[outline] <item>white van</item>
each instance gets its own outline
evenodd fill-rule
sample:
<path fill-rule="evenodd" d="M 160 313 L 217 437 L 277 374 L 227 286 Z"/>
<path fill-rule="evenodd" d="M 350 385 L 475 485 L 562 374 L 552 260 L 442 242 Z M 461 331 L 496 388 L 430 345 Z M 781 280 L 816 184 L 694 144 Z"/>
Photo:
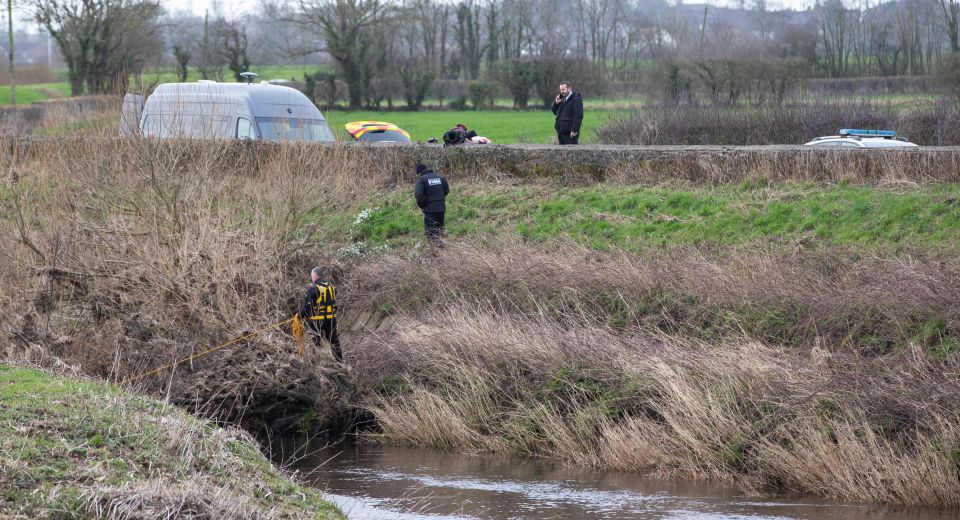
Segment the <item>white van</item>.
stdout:
<path fill-rule="evenodd" d="M 301 92 L 293 88 L 267 83 L 222 83 L 202 80 L 195 83 L 168 83 L 159 85 L 144 103 L 142 96 L 128 94 L 124 97 L 120 126 L 121 133 L 129 136 L 137 134 L 153 138 L 233 139 L 260 139 L 273 141 L 288 140 L 319 142 L 333 142 L 335 137 L 318 108 Z"/>

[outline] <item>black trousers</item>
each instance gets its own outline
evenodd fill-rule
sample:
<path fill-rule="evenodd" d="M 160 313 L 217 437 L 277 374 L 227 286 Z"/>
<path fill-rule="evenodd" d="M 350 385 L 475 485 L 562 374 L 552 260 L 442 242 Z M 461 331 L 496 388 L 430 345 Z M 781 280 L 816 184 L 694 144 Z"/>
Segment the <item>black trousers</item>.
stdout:
<path fill-rule="evenodd" d="M 337 329 L 336 318 L 328 320 L 315 320 L 310 322 L 310 329 L 313 333 L 314 342 L 318 348 L 322 348 L 323 342 L 325 339 L 330 343 L 333 356 L 338 362 L 342 362 L 342 352 Z"/>
<path fill-rule="evenodd" d="M 579 132 L 576 137 L 571 137 L 569 133 L 564 134 L 558 134 L 558 141 L 560 145 L 578 144 Z"/>
<path fill-rule="evenodd" d="M 431 242 L 438 242 L 444 235 L 444 223 L 445 211 L 439 212 L 424 212 L 424 226 L 427 239 Z"/>

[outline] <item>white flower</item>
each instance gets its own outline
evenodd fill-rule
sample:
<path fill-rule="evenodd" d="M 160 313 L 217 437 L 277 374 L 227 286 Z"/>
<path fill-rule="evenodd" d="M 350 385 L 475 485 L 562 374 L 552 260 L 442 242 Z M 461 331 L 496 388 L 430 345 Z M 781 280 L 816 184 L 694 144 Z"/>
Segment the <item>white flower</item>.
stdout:
<path fill-rule="evenodd" d="M 376 208 L 368 208 L 360 211 L 355 217 L 353 222 L 353 226 L 357 226 L 362 224 L 368 220 L 373 214 L 376 210 Z"/>
<path fill-rule="evenodd" d="M 350 260 L 359 259 L 365 256 L 368 251 L 367 243 L 363 242 L 358 242 L 339 249 L 337 253 L 340 258 L 346 260 Z"/>

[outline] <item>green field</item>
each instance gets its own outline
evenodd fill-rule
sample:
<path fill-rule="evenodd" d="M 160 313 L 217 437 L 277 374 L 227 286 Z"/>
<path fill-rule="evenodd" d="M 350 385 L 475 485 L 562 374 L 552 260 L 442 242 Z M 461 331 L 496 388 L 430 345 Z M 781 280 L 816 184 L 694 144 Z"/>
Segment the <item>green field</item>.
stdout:
<path fill-rule="evenodd" d="M 398 125 L 408 131 L 414 140 L 425 141 L 431 137 L 442 138 L 443 133 L 458 123 L 463 123 L 469 128 L 499 144 L 525 143 L 546 144 L 556 141 L 553 114 L 548 110 L 518 112 L 510 111 L 433 111 L 411 112 L 349 112 L 332 110 L 324 113 L 330 125 L 341 139 L 348 139 L 343 125 L 349 121 L 366 120 L 384 120 Z M 615 112 L 586 110 L 582 128 L 583 136 L 581 142 L 589 143 L 594 141 L 595 131 Z"/>
<path fill-rule="evenodd" d="M 25 105 L 37 101 L 47 100 L 52 98 L 67 97 L 70 93 L 70 89 L 68 83 L 64 82 L 58 83 L 50 83 L 26 85 L 17 85 L 17 105 Z M 6 106 L 11 104 L 11 89 L 10 85 L 0 85 L 0 106 Z"/>

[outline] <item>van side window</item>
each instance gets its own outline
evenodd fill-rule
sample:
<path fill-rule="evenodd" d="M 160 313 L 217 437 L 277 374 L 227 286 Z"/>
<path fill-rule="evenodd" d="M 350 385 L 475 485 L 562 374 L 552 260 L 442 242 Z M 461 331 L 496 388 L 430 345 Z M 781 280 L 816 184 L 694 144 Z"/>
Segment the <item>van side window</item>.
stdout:
<path fill-rule="evenodd" d="M 255 136 L 252 125 L 250 120 L 242 117 L 237 119 L 236 137 L 239 139 L 255 139 Z"/>

